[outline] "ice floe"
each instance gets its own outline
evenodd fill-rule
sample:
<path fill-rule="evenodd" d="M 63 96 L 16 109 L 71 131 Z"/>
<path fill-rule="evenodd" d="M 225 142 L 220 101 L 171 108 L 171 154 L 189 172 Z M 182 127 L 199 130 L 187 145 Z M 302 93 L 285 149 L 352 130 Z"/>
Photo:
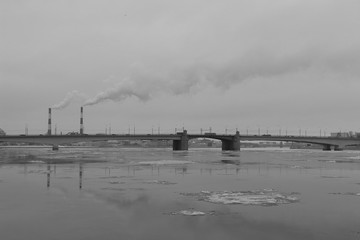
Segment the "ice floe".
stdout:
<path fill-rule="evenodd" d="M 345 195 L 356 196 L 360 196 L 360 193 L 348 192 L 343 193 L 339 192 L 337 193 L 330 193 L 328 194 L 337 195 Z"/>
<path fill-rule="evenodd" d="M 31 163 L 41 163 L 42 164 L 46 162 L 39 160 L 32 160 L 28 162 Z"/>
<path fill-rule="evenodd" d="M 212 212 L 206 212 L 194 210 L 181 210 L 179 211 L 178 211 L 170 213 L 171 215 L 175 215 L 190 216 L 199 216 L 212 215 L 214 214 L 213 210 Z"/>
<path fill-rule="evenodd" d="M 218 191 L 214 192 L 208 191 L 202 191 L 199 193 L 185 193 L 182 195 L 189 196 L 193 196 L 198 198 L 198 200 L 208 202 L 219 204 L 226 204 L 224 205 L 233 204 L 249 205 L 266 206 L 275 206 L 281 204 L 286 204 L 298 202 L 300 200 L 294 195 L 298 195 L 298 193 L 292 193 L 288 194 L 280 193 L 274 190 L 270 189 L 264 189 L 266 190 L 244 191 Z"/>
<path fill-rule="evenodd" d="M 139 162 L 135 165 L 180 165 L 193 163 L 188 161 L 172 160 L 160 160 L 158 161 L 145 161 Z"/>
<path fill-rule="evenodd" d="M 335 178 L 334 179 L 340 178 L 338 179 L 345 178 L 349 178 L 345 176 L 321 176 L 321 178 L 326 178 L 331 179 Z"/>
<path fill-rule="evenodd" d="M 177 183 L 175 183 L 163 180 L 147 180 L 149 181 L 144 181 L 144 183 L 149 184 L 154 184 L 169 185 L 173 185 Z"/>
<path fill-rule="evenodd" d="M 110 181 L 109 184 L 123 184 L 127 183 L 125 182 L 121 181 L 123 182 L 119 181 Z"/>
<path fill-rule="evenodd" d="M 360 160 L 360 156 L 354 156 L 350 157 L 346 157 L 346 158 L 356 160 Z"/>

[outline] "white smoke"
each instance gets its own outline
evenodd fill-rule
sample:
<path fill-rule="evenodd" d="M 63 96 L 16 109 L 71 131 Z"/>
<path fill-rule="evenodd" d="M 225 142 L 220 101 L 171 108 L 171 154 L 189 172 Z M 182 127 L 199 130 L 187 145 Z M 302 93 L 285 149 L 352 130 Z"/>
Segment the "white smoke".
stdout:
<path fill-rule="evenodd" d="M 304 68 L 308 68 L 312 62 L 304 61 L 298 61 L 298 59 L 287 59 L 279 61 L 272 59 L 257 59 L 247 59 L 247 61 L 239 60 L 235 60 L 218 64 L 196 64 L 195 66 L 167 67 L 162 68 L 157 66 L 136 66 L 132 70 L 128 77 L 119 82 L 112 87 L 100 92 L 93 97 L 85 101 L 84 106 L 94 105 L 108 100 L 115 101 L 122 101 L 131 97 L 135 97 L 142 101 L 147 101 L 159 94 L 165 94 L 178 95 L 198 92 L 203 88 L 210 85 L 221 88 L 226 89 L 245 80 L 261 76 L 271 76 L 284 74 Z M 269 60 L 266 64 L 263 62 Z"/>
<path fill-rule="evenodd" d="M 74 91 L 69 92 L 62 101 L 52 106 L 51 108 L 56 110 L 60 110 L 65 108 L 71 104 L 72 103 L 78 100 L 82 100 L 86 98 L 85 94 L 82 93 L 76 90 L 72 90 Z"/>
<path fill-rule="evenodd" d="M 124 100 L 129 97 L 134 96 L 138 98 L 143 101 L 146 101 L 150 99 L 149 93 L 145 91 L 142 91 L 140 87 L 135 84 L 137 83 L 126 80 L 115 85 L 115 86 L 97 94 L 94 98 L 88 99 L 83 105 L 83 106 L 87 106 L 94 105 L 96 104 L 107 100 L 120 101 Z"/>
<path fill-rule="evenodd" d="M 112 87 L 100 92 L 93 97 L 85 101 L 84 106 L 94 105 L 108 100 L 115 101 L 122 101 L 131 97 L 135 97 L 142 101 L 147 101 L 159 94 L 181 95 L 182 94 L 195 93 L 210 85 L 223 89 L 227 89 L 246 80 L 250 80 L 258 78 L 271 79 L 275 79 L 285 75 L 290 77 L 294 74 L 315 72 L 319 75 L 324 72 L 335 73 L 340 73 L 345 76 L 348 75 L 359 75 L 359 70 L 349 71 L 349 69 L 356 69 L 355 66 L 360 63 L 360 57 L 352 52 L 332 52 L 320 51 L 314 52 L 308 49 L 304 49 L 303 51 L 280 54 L 272 51 L 264 51 L 258 50 L 250 51 L 237 58 L 231 59 L 225 59 L 209 62 L 198 62 L 186 63 L 182 62 L 172 63 L 167 62 L 157 63 L 137 64 L 132 67 L 127 77 L 120 81 Z M 113 77 L 114 82 L 117 77 Z"/>

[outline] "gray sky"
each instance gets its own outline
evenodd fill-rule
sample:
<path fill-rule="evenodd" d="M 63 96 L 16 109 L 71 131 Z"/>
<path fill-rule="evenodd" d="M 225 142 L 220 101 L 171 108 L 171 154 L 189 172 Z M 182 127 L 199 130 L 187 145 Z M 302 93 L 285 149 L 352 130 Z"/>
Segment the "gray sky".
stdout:
<path fill-rule="evenodd" d="M 276 134 L 281 127 L 283 134 L 286 129 L 294 134 L 300 131 L 317 134 L 321 131 L 360 131 L 360 80 L 360 1 L 356 0 L 255 0 L 184 0 L 180 1 L 164 0 L 63 0 L 59 1 L 37 0 L 1 0 L 0 8 L 0 125 L 8 134 L 23 133 L 27 123 L 30 133 L 42 133 L 47 131 L 47 108 L 52 107 L 64 108 L 53 111 L 53 124 L 57 124 L 58 132 L 79 131 L 79 107 L 84 104 L 85 132 L 103 132 L 106 126 L 111 124 L 112 132 L 126 132 L 135 125 L 138 132 L 151 132 L 151 128 L 167 131 L 182 127 L 199 132 L 201 128 L 212 127 L 213 131 L 234 131 L 238 127 L 243 133 L 247 129 L 257 132 L 258 127 Z"/>

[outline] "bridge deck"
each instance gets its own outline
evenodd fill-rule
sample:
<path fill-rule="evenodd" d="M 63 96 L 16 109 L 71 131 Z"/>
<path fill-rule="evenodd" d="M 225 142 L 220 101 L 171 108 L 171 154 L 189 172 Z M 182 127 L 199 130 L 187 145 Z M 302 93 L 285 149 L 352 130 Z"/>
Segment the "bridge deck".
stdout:
<path fill-rule="evenodd" d="M 55 145 L 60 144 L 76 142 L 98 141 L 113 140 L 161 140 L 178 141 L 183 139 L 184 134 L 114 134 L 110 135 L 102 134 L 84 134 L 82 135 L 79 134 L 75 135 L 12 135 L 0 136 L 0 142 L 19 142 L 38 143 Z M 260 136 L 256 135 L 251 136 L 247 135 L 238 135 L 240 138 L 234 141 L 275 141 L 298 142 L 315 144 L 319 144 L 327 147 L 332 146 L 343 147 L 349 145 L 360 145 L 360 138 L 351 138 L 329 137 L 303 136 L 270 136 L 264 135 Z M 204 138 L 215 139 L 223 141 L 233 141 L 237 135 L 219 134 L 185 134 L 187 140 L 198 138 Z"/>

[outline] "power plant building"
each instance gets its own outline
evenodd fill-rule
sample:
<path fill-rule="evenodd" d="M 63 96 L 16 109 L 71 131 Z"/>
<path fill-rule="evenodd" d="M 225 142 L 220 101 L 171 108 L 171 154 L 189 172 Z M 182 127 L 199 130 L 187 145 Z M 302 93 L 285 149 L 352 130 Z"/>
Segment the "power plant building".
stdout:
<path fill-rule="evenodd" d="M 0 127 L 0 136 L 5 136 L 6 134 L 6 132 L 2 129 Z"/>

